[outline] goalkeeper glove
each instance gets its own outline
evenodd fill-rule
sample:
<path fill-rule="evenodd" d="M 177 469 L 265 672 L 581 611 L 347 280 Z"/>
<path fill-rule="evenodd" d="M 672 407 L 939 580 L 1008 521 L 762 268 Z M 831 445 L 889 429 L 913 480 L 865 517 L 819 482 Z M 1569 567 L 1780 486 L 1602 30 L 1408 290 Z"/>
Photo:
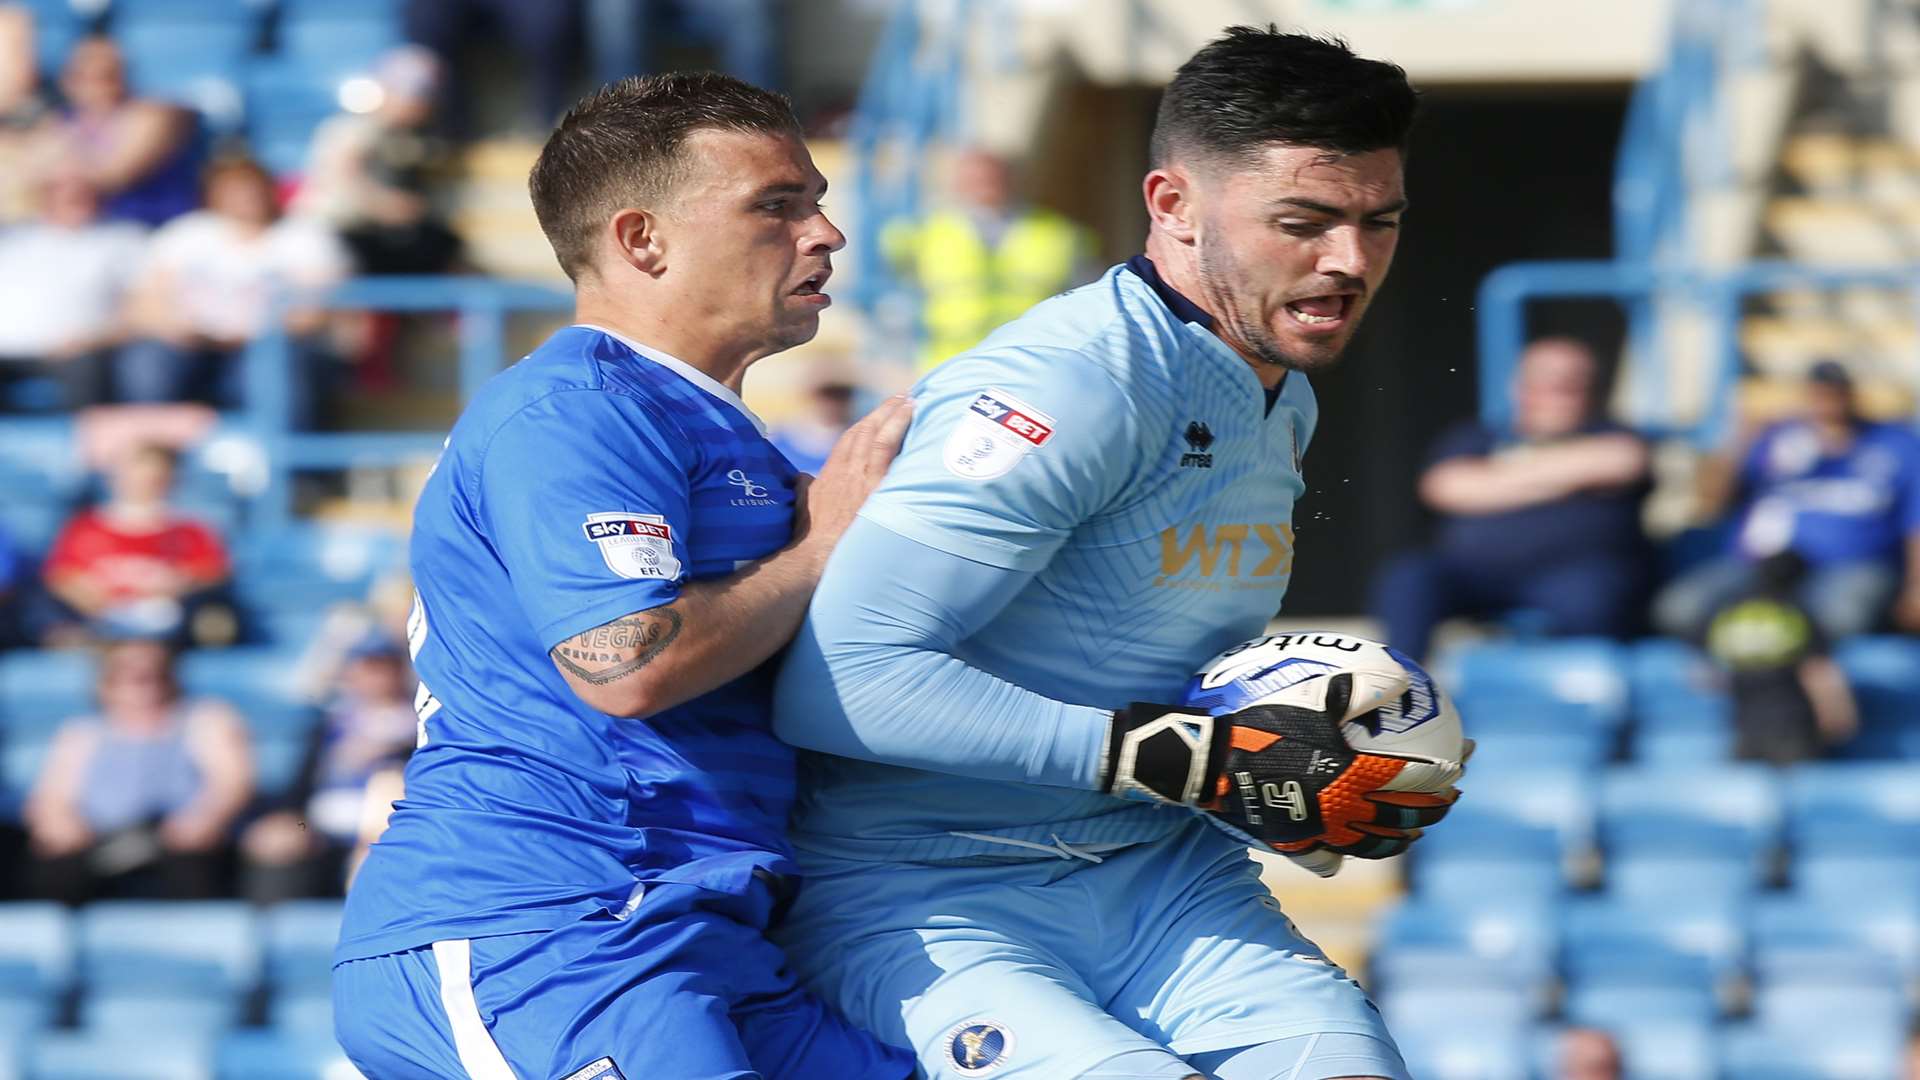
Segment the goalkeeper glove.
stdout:
<path fill-rule="evenodd" d="M 1310 684 L 1324 695 L 1319 708 L 1288 704 L 1260 704 L 1217 717 L 1190 709 L 1137 702 L 1113 716 L 1103 771 L 1104 788 L 1109 794 L 1191 805 L 1212 815 L 1221 826 L 1247 843 L 1292 855 L 1317 873 L 1331 874 L 1339 862 L 1316 853 L 1327 852 L 1375 860 L 1404 852 L 1421 829 L 1441 820 L 1458 794 L 1450 787 L 1462 772 L 1460 763 L 1419 761 L 1358 752 L 1341 733 L 1343 723 L 1404 692 L 1405 687 L 1373 687 L 1364 700 L 1355 702 L 1353 674 L 1343 673 Z"/>

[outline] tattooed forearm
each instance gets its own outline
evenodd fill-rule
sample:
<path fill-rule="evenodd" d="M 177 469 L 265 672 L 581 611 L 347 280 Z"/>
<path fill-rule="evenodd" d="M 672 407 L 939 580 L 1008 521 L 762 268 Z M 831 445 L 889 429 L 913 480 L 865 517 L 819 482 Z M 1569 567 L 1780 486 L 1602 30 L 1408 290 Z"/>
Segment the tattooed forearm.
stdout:
<path fill-rule="evenodd" d="M 551 655 L 560 667 L 582 681 L 596 686 L 609 684 L 633 674 L 657 657 L 680 633 L 682 622 L 680 614 L 668 608 L 658 608 L 638 614 L 624 617 L 564 641 L 553 649 Z"/>

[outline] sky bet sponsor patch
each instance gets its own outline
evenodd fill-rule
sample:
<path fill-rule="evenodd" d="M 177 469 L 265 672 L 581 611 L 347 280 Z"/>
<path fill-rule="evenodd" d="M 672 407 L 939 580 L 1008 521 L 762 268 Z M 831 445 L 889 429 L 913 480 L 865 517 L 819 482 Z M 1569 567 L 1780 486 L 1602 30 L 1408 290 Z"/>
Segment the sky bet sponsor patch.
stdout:
<path fill-rule="evenodd" d="M 985 480 L 1004 475 L 1029 453 L 1045 445 L 1054 435 L 1054 419 L 997 388 L 976 393 L 945 444 L 944 461 L 949 471 L 968 479 Z"/>
<path fill-rule="evenodd" d="M 614 1063 L 612 1057 L 603 1057 L 564 1077 L 560 1080 L 625 1080 L 623 1075 Z"/>
<path fill-rule="evenodd" d="M 621 577 L 637 579 L 652 578 L 672 581 L 680 578 L 681 566 L 673 550 L 671 528 L 662 516 L 624 512 L 602 512 L 589 514 L 583 526 L 585 536 L 597 545 L 607 566 Z"/>

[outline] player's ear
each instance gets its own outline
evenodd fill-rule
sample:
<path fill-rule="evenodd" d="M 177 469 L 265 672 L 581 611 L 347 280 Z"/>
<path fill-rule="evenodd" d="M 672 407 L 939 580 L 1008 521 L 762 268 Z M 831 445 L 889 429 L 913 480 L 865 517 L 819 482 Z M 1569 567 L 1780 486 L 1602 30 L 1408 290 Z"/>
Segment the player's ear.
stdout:
<path fill-rule="evenodd" d="M 1143 180 L 1143 195 L 1152 226 L 1173 239 L 1185 243 L 1193 243 L 1195 236 L 1194 211 L 1191 176 L 1177 164 L 1151 170 Z"/>
<path fill-rule="evenodd" d="M 650 276 L 656 276 L 665 269 L 665 252 L 655 215 L 637 208 L 625 208 L 615 213 L 609 221 L 607 228 L 607 237 L 614 249 L 614 257 L 632 268 Z"/>

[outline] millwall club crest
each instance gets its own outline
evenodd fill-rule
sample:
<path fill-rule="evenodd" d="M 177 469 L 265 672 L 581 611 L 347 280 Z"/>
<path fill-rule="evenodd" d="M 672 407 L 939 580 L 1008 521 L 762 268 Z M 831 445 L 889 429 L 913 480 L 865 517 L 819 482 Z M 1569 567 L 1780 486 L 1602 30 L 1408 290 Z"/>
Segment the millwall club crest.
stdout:
<path fill-rule="evenodd" d="M 674 554 L 671 529 L 662 516 L 624 512 L 602 512 L 589 514 L 583 528 L 586 537 L 597 545 L 608 568 L 622 577 L 636 579 L 679 580 L 682 566 Z"/>

